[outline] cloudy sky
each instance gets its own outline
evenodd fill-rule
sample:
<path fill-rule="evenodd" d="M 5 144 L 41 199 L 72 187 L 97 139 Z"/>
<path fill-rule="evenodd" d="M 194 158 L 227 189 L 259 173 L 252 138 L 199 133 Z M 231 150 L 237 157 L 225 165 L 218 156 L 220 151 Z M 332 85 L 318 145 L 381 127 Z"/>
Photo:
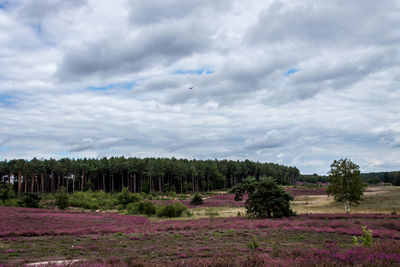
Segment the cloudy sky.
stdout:
<path fill-rule="evenodd" d="M 164 157 L 207 159 L 249 159 L 262 162 L 273 162 L 298 167 L 302 173 L 326 174 L 333 160 L 347 157 L 360 166 L 362 172 L 400 170 L 400 1 L 357 1 L 337 0 L 329 1 L 283 0 L 279 1 L 205 0 L 113 0 L 0 0 L 0 160 L 16 158 L 108 157 L 113 156 Z"/>

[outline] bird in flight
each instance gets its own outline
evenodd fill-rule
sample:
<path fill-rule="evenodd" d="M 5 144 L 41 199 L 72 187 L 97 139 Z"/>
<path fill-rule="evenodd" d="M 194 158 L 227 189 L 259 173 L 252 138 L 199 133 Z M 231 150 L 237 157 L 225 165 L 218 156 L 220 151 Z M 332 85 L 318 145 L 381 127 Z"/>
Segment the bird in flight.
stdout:
<path fill-rule="evenodd" d="M 195 87 L 190 87 L 187 89 L 193 89 Z"/>

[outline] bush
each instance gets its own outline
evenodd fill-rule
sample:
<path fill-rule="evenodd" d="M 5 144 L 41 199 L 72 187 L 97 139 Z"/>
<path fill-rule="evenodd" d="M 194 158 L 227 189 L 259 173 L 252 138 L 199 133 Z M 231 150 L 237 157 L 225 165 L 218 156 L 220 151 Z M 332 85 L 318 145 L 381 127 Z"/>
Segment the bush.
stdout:
<path fill-rule="evenodd" d="M 201 196 L 202 195 L 196 194 L 195 194 L 192 199 L 191 198 L 190 204 L 195 205 L 199 205 L 203 204 L 203 200 Z"/>
<path fill-rule="evenodd" d="M 367 228 L 366 226 L 362 226 L 362 235 L 358 237 L 354 236 L 353 237 L 353 241 L 354 245 L 359 245 L 360 243 L 365 247 L 371 247 L 373 243 L 373 239 L 372 230 L 367 230 Z"/>
<path fill-rule="evenodd" d="M 65 187 L 61 186 L 56 195 L 55 196 L 55 200 L 56 198 L 55 204 L 59 209 L 63 210 L 69 207 L 69 196 L 67 191 Z"/>
<path fill-rule="evenodd" d="M 140 196 L 136 194 L 134 194 L 130 192 L 128 187 L 124 187 L 121 192 L 121 193 L 118 194 L 118 203 L 124 206 L 124 207 L 128 204 L 133 202 L 137 202 L 141 200 Z"/>
<path fill-rule="evenodd" d="M 0 198 L 4 204 L 5 203 L 7 199 L 8 200 L 15 197 L 15 194 L 13 190 L 12 189 L 11 185 L 7 185 L 0 189 Z"/>
<path fill-rule="evenodd" d="M 41 198 L 38 194 L 32 193 L 25 193 L 21 201 L 20 199 L 18 202 L 18 205 L 22 207 L 33 208 L 39 208 L 39 203 L 41 199 Z"/>
<path fill-rule="evenodd" d="M 277 218 L 285 216 L 285 217 L 294 216 L 295 214 L 290 207 L 290 201 L 294 199 L 271 177 L 261 177 L 258 181 L 253 177 L 249 177 L 241 183 L 236 185 L 232 188 L 231 192 L 235 194 L 235 201 L 243 200 L 243 196 L 246 192 L 248 195 L 245 206 L 247 214 L 250 218 L 267 218 L 275 217 Z"/>
<path fill-rule="evenodd" d="M 182 204 L 178 202 L 174 202 L 176 203 L 165 205 L 167 206 L 160 207 L 157 212 L 157 216 L 162 217 L 167 217 L 171 218 L 173 217 L 177 217 L 181 216 L 183 212 L 187 210 L 187 207 Z"/>
<path fill-rule="evenodd" d="M 137 202 L 131 203 L 127 205 L 127 213 L 130 214 L 136 215 L 137 214 L 143 214 L 148 216 L 156 214 L 156 206 L 151 202 L 145 201 L 143 202 Z"/>

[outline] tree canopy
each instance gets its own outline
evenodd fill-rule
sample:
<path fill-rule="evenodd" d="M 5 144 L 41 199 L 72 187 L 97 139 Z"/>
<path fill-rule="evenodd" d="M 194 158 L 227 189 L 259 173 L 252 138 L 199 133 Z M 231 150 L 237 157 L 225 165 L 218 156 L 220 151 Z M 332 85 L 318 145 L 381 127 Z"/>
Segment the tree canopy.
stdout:
<path fill-rule="evenodd" d="M 330 183 L 327 189 L 327 194 L 334 196 L 335 201 L 343 203 L 346 213 L 350 213 L 350 204 L 359 204 L 359 202 L 366 186 L 366 184 L 361 178 L 360 173 L 359 166 L 355 164 L 349 159 L 345 158 L 345 159 L 336 160 L 331 164 L 331 168 L 329 172 L 328 182 Z"/>
<path fill-rule="evenodd" d="M 232 188 L 231 192 L 235 194 L 235 200 L 239 201 L 242 200 L 244 195 L 248 193 L 248 198 L 245 205 L 247 213 L 250 217 L 260 218 L 283 217 L 283 216 L 288 217 L 294 215 L 294 213 L 290 207 L 290 201 L 294 199 L 271 177 L 262 177 L 258 180 L 253 177 L 249 177 L 241 183 L 236 185 Z"/>
<path fill-rule="evenodd" d="M 111 158 L 93 159 L 89 158 L 75 159 L 63 158 L 58 160 L 52 159 L 41 159 L 0 161 L 0 183 L 4 185 L 11 184 L 15 192 L 20 196 L 24 193 L 41 193 L 50 192 L 54 193 L 63 185 L 68 192 L 89 190 L 102 190 L 106 192 L 120 192 L 125 186 L 132 192 L 162 192 L 191 193 L 230 188 L 250 176 L 258 177 L 265 176 L 273 176 L 279 184 L 294 184 L 301 173 L 296 167 L 285 166 L 272 163 L 263 163 L 250 161 L 216 160 L 193 160 L 169 158 L 138 158 L 112 157 Z"/>

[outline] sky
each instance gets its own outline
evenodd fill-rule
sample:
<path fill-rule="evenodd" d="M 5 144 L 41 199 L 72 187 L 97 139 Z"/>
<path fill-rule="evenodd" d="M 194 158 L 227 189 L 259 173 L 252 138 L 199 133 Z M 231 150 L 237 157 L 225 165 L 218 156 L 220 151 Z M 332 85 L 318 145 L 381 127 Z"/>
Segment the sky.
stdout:
<path fill-rule="evenodd" d="M 137 0 L 133 1 L 121 0 L 0 0 L 0 160 L 18 158 L 69 158 L 122 156 L 129 157 L 169 157 L 195 159 L 213 159 L 250 160 L 295 166 L 304 174 L 327 174 L 334 159 L 349 158 L 364 172 L 400 170 L 400 2 L 395 0 L 379 1 L 315 0 L 248 1 L 234 0 Z"/>

